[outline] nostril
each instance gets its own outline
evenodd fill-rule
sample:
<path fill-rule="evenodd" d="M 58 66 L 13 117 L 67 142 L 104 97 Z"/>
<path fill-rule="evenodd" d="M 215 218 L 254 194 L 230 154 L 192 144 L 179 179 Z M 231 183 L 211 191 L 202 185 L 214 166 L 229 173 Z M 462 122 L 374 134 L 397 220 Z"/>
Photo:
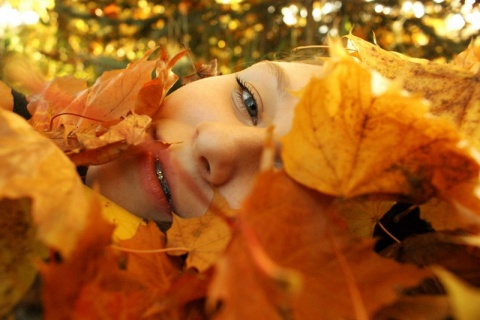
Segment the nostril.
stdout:
<path fill-rule="evenodd" d="M 205 172 L 210 173 L 210 165 L 207 159 L 208 158 L 202 157 L 201 156 L 200 160 L 202 164 L 202 167 L 207 171 Z"/>

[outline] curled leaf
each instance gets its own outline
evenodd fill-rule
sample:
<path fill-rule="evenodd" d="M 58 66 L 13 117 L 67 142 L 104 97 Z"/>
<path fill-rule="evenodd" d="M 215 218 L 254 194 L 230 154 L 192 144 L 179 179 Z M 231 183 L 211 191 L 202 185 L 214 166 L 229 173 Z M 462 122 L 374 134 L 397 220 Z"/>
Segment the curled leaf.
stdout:
<path fill-rule="evenodd" d="M 196 69 L 195 73 L 191 74 L 192 75 L 184 76 L 182 79 L 182 85 L 185 85 L 192 82 L 205 78 L 219 75 L 217 68 L 217 61 L 216 59 L 212 59 L 209 63 L 200 65 L 200 67 Z"/>

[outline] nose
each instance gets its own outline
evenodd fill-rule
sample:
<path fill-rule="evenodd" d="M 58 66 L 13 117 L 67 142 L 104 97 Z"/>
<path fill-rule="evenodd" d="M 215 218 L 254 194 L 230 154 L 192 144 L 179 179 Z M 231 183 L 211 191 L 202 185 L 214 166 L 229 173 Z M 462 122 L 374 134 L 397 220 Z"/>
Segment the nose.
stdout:
<path fill-rule="evenodd" d="M 205 122 L 198 125 L 194 136 L 193 146 L 193 152 L 198 169 L 204 179 L 214 186 L 220 186 L 239 177 L 243 180 L 247 179 L 258 171 L 259 164 L 266 132 L 266 129 L 241 125 L 235 125 L 220 123 Z"/>

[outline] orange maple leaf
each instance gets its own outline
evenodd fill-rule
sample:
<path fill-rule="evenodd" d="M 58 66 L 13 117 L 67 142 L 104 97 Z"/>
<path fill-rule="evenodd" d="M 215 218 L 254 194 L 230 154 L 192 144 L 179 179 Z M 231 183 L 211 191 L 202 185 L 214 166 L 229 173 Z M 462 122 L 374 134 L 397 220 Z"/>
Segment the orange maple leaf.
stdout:
<path fill-rule="evenodd" d="M 295 182 L 284 173 L 265 172 L 261 175 L 254 189 L 239 214 L 233 239 L 225 254 L 216 267 L 208 298 L 208 305 L 221 319 L 231 317 L 280 319 L 286 315 L 298 319 L 367 318 L 381 307 L 394 301 L 400 293 L 402 288 L 413 286 L 430 273 L 412 266 L 399 264 L 379 256 L 372 251 L 371 241 L 360 242 L 351 238 L 345 225 L 330 209 L 333 198 L 304 187 Z M 251 247 L 252 243 L 244 226 L 249 226 L 269 259 L 259 257 Z M 299 292 L 296 288 L 295 273 L 299 273 L 303 279 L 303 287 Z M 221 305 L 220 310 L 215 309 L 216 305 Z"/>
<path fill-rule="evenodd" d="M 156 302 L 160 301 L 176 278 L 180 276 L 179 263 L 174 261 L 164 253 L 142 253 L 128 252 L 123 256 L 114 248 L 110 247 L 114 226 L 106 222 L 101 216 L 99 203 L 93 200 L 87 227 L 78 242 L 74 252 L 70 257 L 57 261 L 53 260 L 40 266 L 40 270 L 42 278 L 42 297 L 45 315 L 46 319 L 137 319 L 142 318 L 145 312 Z M 135 249 L 162 248 L 164 243 L 164 236 L 154 224 L 150 223 L 146 226 L 140 226 L 139 230 L 133 238 L 120 242 L 119 245 L 126 251 L 135 251 Z M 159 317 L 146 317 L 154 320 Z M 121 267 L 126 261 L 126 267 Z"/>
<path fill-rule="evenodd" d="M 84 83 L 71 78 L 60 78 L 46 84 L 44 90 L 30 95 L 29 109 L 34 111 L 30 122 L 32 126 L 56 142 L 63 151 L 70 155 L 77 165 L 100 164 L 111 160 L 132 145 L 137 145 L 143 142 L 145 138 L 145 131 L 150 123 L 151 117 L 159 108 L 167 92 L 173 85 L 178 78 L 171 70 L 173 66 L 187 51 L 182 51 L 170 60 L 163 47 L 157 60 L 147 60 L 156 48 L 147 52 L 141 59 L 128 65 L 127 69 L 108 71 L 98 78 L 94 85 L 88 88 L 83 88 Z M 118 145 L 121 141 L 125 143 L 121 148 L 113 147 L 109 148 L 105 146 L 114 144 Z M 89 152 L 88 156 L 77 156 L 83 152 Z M 135 127 L 134 131 L 126 130 L 131 127 Z M 152 71 L 155 75 L 152 80 Z"/>

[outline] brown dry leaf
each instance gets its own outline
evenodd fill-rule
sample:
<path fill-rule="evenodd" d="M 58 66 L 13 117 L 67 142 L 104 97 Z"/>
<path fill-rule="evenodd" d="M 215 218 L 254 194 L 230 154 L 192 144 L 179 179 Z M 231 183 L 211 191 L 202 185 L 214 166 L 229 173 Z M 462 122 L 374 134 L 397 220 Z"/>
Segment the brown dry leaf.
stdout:
<path fill-rule="evenodd" d="M 54 141 L 64 151 L 71 156 L 77 165 L 99 164 L 110 161 L 133 145 L 137 145 L 145 141 L 145 130 L 151 121 L 150 117 L 157 111 L 167 92 L 178 78 L 171 70 L 173 66 L 186 52 L 181 52 L 169 60 L 166 51 L 162 48 L 159 59 L 153 60 L 148 60 L 154 49 L 147 52 L 141 59 L 128 65 L 126 69 L 108 71 L 98 78 L 94 85 L 88 88 L 82 88 L 78 81 L 70 78 L 55 79 L 51 82 L 45 84 L 42 91 L 33 94 L 29 97 L 30 101 L 29 108 L 35 110 L 30 121 L 33 127 Z M 123 141 L 122 147 L 106 147 L 113 144 L 117 145 Z M 152 72 L 156 73 L 152 80 Z M 80 155 L 88 151 L 88 155 Z"/>
<path fill-rule="evenodd" d="M 386 212 L 391 209 L 395 202 L 391 201 L 370 200 L 358 199 L 349 199 L 351 200 L 339 201 L 338 200 L 336 208 L 338 214 L 346 220 L 351 234 L 363 238 L 372 238 L 375 226 Z"/>
<path fill-rule="evenodd" d="M 355 55 L 360 58 L 362 64 L 390 79 L 399 79 L 408 91 L 421 94 L 431 102 L 431 113 L 444 116 L 452 120 L 466 133 L 480 143 L 480 130 L 478 124 L 480 117 L 480 84 L 478 76 L 478 52 L 475 58 L 471 57 L 478 48 L 470 47 L 458 59 L 464 59 L 463 63 L 458 61 L 454 64 L 439 64 L 425 60 L 413 59 L 398 53 L 386 51 L 375 45 L 352 35 L 347 35 L 356 51 Z"/>
<path fill-rule="evenodd" d="M 182 77 L 182 85 L 185 85 L 198 80 L 205 78 L 219 75 L 219 73 L 217 67 L 217 61 L 216 59 L 212 59 L 209 63 L 200 65 L 193 74 Z"/>
<path fill-rule="evenodd" d="M 454 214 L 459 208 L 452 203 L 435 197 L 420 206 L 420 213 L 422 218 L 430 223 L 435 230 L 440 231 L 465 229 L 474 232 L 478 229 L 477 221 L 476 217 L 471 214 Z"/>
<path fill-rule="evenodd" d="M 392 200 L 424 201 L 437 193 L 478 177 L 479 164 L 474 157 L 474 150 L 448 119 L 436 118 L 428 113 L 428 109 L 419 97 L 403 93 L 396 83 L 390 83 L 364 68 L 345 54 L 344 49 L 334 46 L 332 57 L 325 65 L 326 72 L 323 77 L 314 79 L 305 88 L 296 110 L 292 129 L 283 139 L 282 155 L 286 171 L 296 180 L 321 192 L 345 198 L 366 195 L 384 196 Z M 385 87 L 382 93 L 381 86 Z"/>
<path fill-rule="evenodd" d="M 430 266 L 434 265 L 441 266 L 453 273 L 457 276 L 473 285 L 480 286 L 480 247 L 473 246 L 469 244 L 461 238 L 444 233 L 435 232 L 411 236 L 406 238 L 400 243 L 394 244 L 388 250 L 382 253 L 402 263 L 412 263 L 419 266 Z"/>
<path fill-rule="evenodd" d="M 87 149 L 93 149 L 105 146 L 105 145 L 123 141 L 125 143 L 131 145 L 137 145 L 145 141 L 146 131 L 152 120 L 149 116 L 132 114 L 127 116 L 127 117 L 117 124 L 112 126 L 102 135 L 98 138 L 94 138 L 93 136 L 86 134 L 77 134 L 79 142 Z"/>
<path fill-rule="evenodd" d="M 101 123 L 87 119 L 86 117 L 107 122 L 121 119 L 129 114 L 132 110 L 137 100 L 138 93 L 147 82 L 151 80 L 151 73 L 155 68 L 156 60 L 148 60 L 154 49 L 146 52 L 142 58 L 128 65 L 126 69 L 108 71 L 101 75 L 92 86 L 78 94 L 77 98 L 72 103 L 63 106 L 63 109 L 56 114 L 67 113 L 67 115 L 53 119 L 52 130 L 62 125 L 75 125 L 75 132 L 83 133 L 90 132 L 94 132 L 101 128 Z"/>
<path fill-rule="evenodd" d="M 35 92 L 28 96 L 29 103 L 28 107 L 32 114 L 31 124 L 37 131 L 42 132 L 46 131 L 50 129 L 52 117 L 60 113 L 67 106 L 73 103 L 79 103 L 78 96 L 87 89 L 87 82 L 82 79 L 78 79 L 72 76 L 62 77 L 56 78 L 49 82 L 44 82 L 39 92 Z"/>
<path fill-rule="evenodd" d="M 381 309 L 373 318 L 375 320 L 409 319 L 441 320 L 450 319 L 452 318 L 452 311 L 447 297 L 442 295 L 421 295 L 423 296 L 404 297 L 392 304 Z"/>
<path fill-rule="evenodd" d="M 83 232 L 86 222 L 87 203 L 83 185 L 73 164 L 57 146 L 34 130 L 23 118 L 11 112 L 0 110 L 0 173 L 0 199 L 5 198 L 16 199 L 29 197 L 32 201 L 32 217 L 37 229 L 37 234 L 40 241 L 60 251 L 63 255 L 68 256 L 74 248 L 80 233 Z"/>
<path fill-rule="evenodd" d="M 15 200 L 5 199 L 0 200 L 0 280 L 0 318 L 3 318 L 6 314 L 20 299 L 27 291 L 32 284 L 37 274 L 37 270 L 34 264 L 36 259 L 40 259 L 45 256 L 46 251 L 36 238 L 36 230 L 31 217 L 31 200 L 24 198 Z"/>
<path fill-rule="evenodd" d="M 210 306 L 222 305 L 215 319 L 251 318 L 260 320 L 264 314 L 270 319 L 290 317 L 296 319 L 326 319 L 349 318 L 366 319 L 382 306 L 393 302 L 400 293 L 401 289 L 415 285 L 430 272 L 407 265 L 402 265 L 379 256 L 373 252 L 371 243 L 351 239 L 346 227 L 330 209 L 333 198 L 316 192 L 296 183 L 283 172 L 275 173 L 270 171 L 261 175 L 256 186 L 239 214 L 232 241 L 216 269 L 208 297 Z M 274 268 L 261 257 L 251 254 L 244 225 L 251 227 L 266 255 L 281 268 Z M 285 269 L 300 273 L 303 278 L 303 289 L 296 295 L 291 279 Z"/>
<path fill-rule="evenodd" d="M 166 51 L 163 47 L 160 54 L 161 58 L 156 60 L 155 67 L 156 77 L 152 80 L 146 83 L 139 92 L 137 100 L 133 111 L 138 114 L 143 114 L 152 117 L 157 110 L 158 110 L 168 91 L 175 83 L 178 79 L 178 76 L 171 71 L 173 67 L 180 59 L 186 55 L 188 51 L 184 50 L 175 55 L 170 61 Z"/>
<path fill-rule="evenodd" d="M 175 214 L 172 226 L 167 232 L 167 248 L 182 248 L 175 254 L 184 254 L 188 252 L 186 263 L 187 268 L 193 267 L 201 272 L 209 268 L 218 258 L 223 252 L 231 238 L 231 231 L 230 227 L 227 223 L 226 218 L 232 216 L 233 214 L 225 199 L 215 190 L 213 198 L 207 211 L 203 216 L 199 217 L 184 219 Z"/>

